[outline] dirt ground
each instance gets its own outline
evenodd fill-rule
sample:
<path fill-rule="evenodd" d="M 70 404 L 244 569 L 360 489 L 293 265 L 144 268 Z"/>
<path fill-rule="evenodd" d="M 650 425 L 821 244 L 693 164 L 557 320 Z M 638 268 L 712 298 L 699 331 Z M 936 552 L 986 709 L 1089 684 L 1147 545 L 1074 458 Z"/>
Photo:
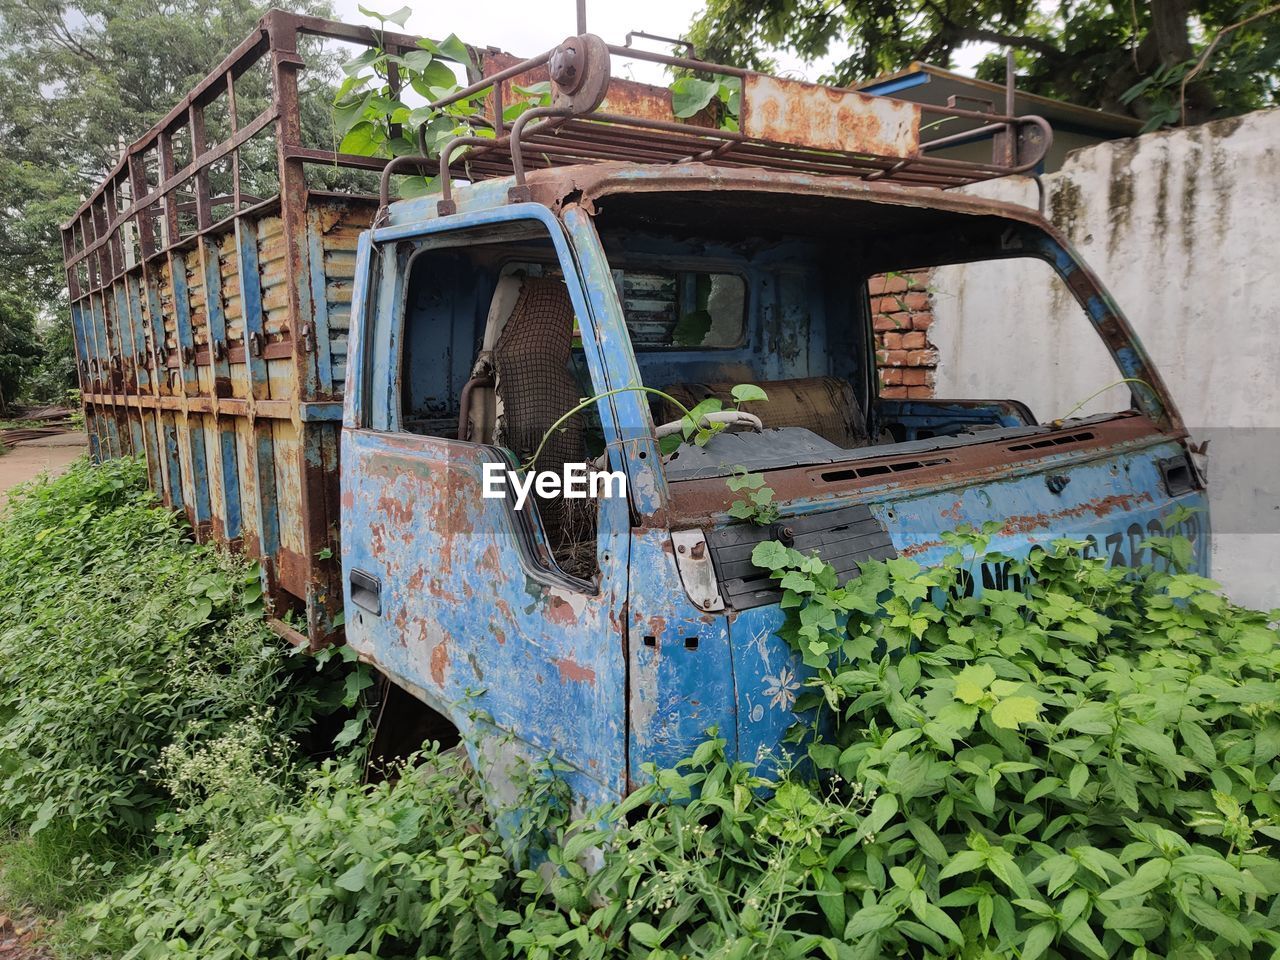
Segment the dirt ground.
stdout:
<path fill-rule="evenodd" d="M 85 452 L 87 444 L 86 437 L 78 432 L 17 444 L 0 455 L 0 512 L 7 503 L 9 489 L 47 472 L 52 475 L 58 475 L 72 462 Z M 1 946 L 0 957 L 6 957 Z"/>
<path fill-rule="evenodd" d="M 0 960 L 51 960 L 52 955 L 39 946 L 38 941 L 40 932 L 38 922 L 33 918 L 20 915 L 7 914 L 0 908 Z"/>

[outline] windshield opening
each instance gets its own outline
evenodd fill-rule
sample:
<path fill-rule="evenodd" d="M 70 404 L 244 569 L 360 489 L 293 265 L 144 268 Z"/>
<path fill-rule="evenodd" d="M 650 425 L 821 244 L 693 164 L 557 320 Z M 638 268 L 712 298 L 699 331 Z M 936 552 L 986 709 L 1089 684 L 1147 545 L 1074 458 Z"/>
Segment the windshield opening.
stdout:
<path fill-rule="evenodd" d="M 1083 307 L 1073 324 L 1051 321 L 1075 295 L 1044 256 L 1046 236 L 1031 224 L 992 216 L 844 199 L 726 192 L 683 196 L 623 195 L 607 197 L 595 222 L 610 263 L 643 384 L 667 395 L 649 400 L 659 437 L 704 400 L 746 415 L 701 445 L 685 442 L 663 459 L 669 481 L 881 456 L 904 444 L 956 445 L 1056 429 L 1065 418 L 1081 419 L 1130 409 L 1130 387 Z M 734 400 L 734 387 L 759 386 L 767 399 Z"/>

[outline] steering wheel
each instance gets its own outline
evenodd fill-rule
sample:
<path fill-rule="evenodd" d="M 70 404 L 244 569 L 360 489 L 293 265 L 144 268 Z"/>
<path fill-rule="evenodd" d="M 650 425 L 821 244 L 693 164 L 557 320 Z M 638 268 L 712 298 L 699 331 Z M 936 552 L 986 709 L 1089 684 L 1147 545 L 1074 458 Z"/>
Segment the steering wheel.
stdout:
<path fill-rule="evenodd" d="M 723 423 L 727 431 L 746 430 L 763 431 L 763 424 L 759 417 L 754 414 L 731 410 L 706 413 L 700 416 L 700 426 L 712 423 Z M 655 432 L 657 439 L 683 432 L 685 418 L 658 425 Z"/>

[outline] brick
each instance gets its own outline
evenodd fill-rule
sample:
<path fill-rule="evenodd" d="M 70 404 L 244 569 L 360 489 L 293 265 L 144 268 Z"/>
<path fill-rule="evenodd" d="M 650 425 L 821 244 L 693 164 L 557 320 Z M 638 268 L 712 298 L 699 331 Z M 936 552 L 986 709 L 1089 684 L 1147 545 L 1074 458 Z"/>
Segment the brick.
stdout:
<path fill-rule="evenodd" d="M 908 399 L 928 399 L 932 397 L 933 393 L 932 388 L 927 386 L 911 386 L 905 388 Z"/>
<path fill-rule="evenodd" d="M 902 385 L 905 381 L 905 375 L 909 373 L 914 373 L 918 371 L 900 368 L 887 368 L 880 371 L 882 384 L 889 385 Z"/>
<path fill-rule="evenodd" d="M 902 304 L 905 309 L 912 312 L 921 311 L 929 309 L 931 302 L 929 295 L 922 292 L 908 292 L 901 299 Z"/>
<path fill-rule="evenodd" d="M 880 395 L 885 398 L 890 399 L 903 399 L 907 398 L 907 393 L 909 388 L 901 386 L 887 386 L 882 389 Z"/>
<path fill-rule="evenodd" d="M 873 329 L 877 332 L 900 330 L 898 323 L 892 317 L 881 314 L 877 314 L 873 316 Z"/>
<path fill-rule="evenodd" d="M 891 358 L 896 354 L 901 354 L 905 356 L 904 365 L 915 367 L 928 367 L 936 365 L 937 355 L 935 351 L 928 349 L 906 351 L 890 351 Z"/>
<path fill-rule="evenodd" d="M 930 371 L 926 368 L 920 367 L 902 369 L 894 372 L 899 373 L 901 377 L 899 382 L 908 386 L 921 386 L 928 385 Z"/>
<path fill-rule="evenodd" d="M 877 275 L 868 279 L 868 292 L 873 297 L 881 296 L 884 292 L 885 278 L 881 275 Z"/>
<path fill-rule="evenodd" d="M 911 315 L 906 312 L 897 312 L 890 315 L 890 319 L 895 323 L 897 329 L 903 330 L 907 330 L 911 328 Z"/>
<path fill-rule="evenodd" d="M 905 345 L 903 341 L 904 337 L 903 333 L 893 332 L 885 332 L 882 339 L 884 348 L 888 350 L 899 350 L 903 349 Z"/>
<path fill-rule="evenodd" d="M 929 329 L 935 319 L 931 313 L 918 313 L 911 316 L 911 323 L 912 329 L 924 331 Z"/>
<path fill-rule="evenodd" d="M 901 274 L 897 274 L 892 276 L 884 276 L 883 283 L 882 293 L 887 294 L 896 294 L 905 293 L 909 287 L 909 282 L 906 276 Z"/>
<path fill-rule="evenodd" d="M 920 349 L 927 346 L 925 334 L 919 331 L 913 331 L 898 335 L 901 342 L 901 348 L 906 349 Z"/>
<path fill-rule="evenodd" d="M 876 349 L 876 362 L 877 366 L 884 366 L 888 365 L 888 351 L 881 349 Z"/>
<path fill-rule="evenodd" d="M 905 366 L 909 365 L 909 355 L 907 351 L 898 349 L 885 351 L 885 359 L 882 363 L 887 366 Z"/>

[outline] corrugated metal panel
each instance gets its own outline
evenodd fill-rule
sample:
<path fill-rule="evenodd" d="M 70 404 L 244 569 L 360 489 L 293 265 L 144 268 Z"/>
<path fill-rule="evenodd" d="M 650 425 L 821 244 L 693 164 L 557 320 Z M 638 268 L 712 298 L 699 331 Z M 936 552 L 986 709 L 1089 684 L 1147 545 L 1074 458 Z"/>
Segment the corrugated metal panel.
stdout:
<path fill-rule="evenodd" d="M 324 299 L 328 318 L 329 341 L 333 383 L 336 391 L 340 391 L 345 383 L 348 348 L 348 336 L 351 320 L 350 310 L 356 258 L 356 249 L 360 233 L 369 226 L 372 212 L 367 208 L 345 209 L 345 215 L 323 234 L 322 242 L 324 263 L 325 293 Z"/>

